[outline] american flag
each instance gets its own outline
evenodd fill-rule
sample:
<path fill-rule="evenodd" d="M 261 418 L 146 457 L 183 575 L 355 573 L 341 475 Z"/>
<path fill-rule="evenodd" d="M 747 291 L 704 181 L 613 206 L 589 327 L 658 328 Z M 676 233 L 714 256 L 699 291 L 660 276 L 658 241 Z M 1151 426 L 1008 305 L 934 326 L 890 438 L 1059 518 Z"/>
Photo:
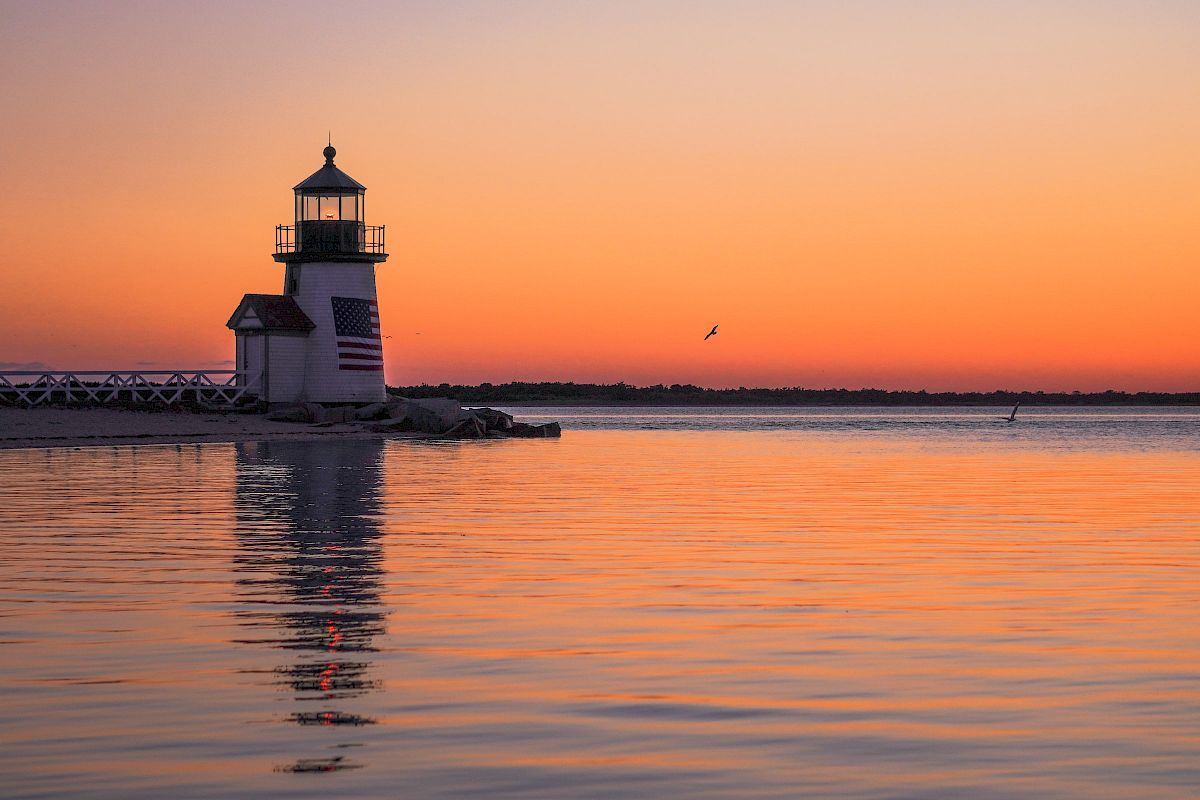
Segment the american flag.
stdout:
<path fill-rule="evenodd" d="M 356 298 L 331 297 L 334 320 L 339 368 L 343 370 L 358 370 L 383 371 L 383 363 L 378 306 L 376 301 Z"/>

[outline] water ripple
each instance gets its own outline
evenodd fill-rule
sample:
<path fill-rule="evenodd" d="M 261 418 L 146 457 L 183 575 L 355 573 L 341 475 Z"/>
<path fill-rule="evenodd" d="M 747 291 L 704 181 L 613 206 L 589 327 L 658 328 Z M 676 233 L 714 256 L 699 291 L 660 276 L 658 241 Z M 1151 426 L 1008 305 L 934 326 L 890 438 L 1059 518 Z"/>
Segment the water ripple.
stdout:
<path fill-rule="evenodd" d="M 1200 417 L 1190 411 L 1032 412 L 1022 427 L 992 425 L 985 411 L 558 411 L 569 429 L 561 441 L 424 444 L 375 441 L 121 447 L 0 452 L 0 657 L 8 683 L 2 738 L 7 796 L 147 798 L 316 796 L 393 797 L 758 797 L 1183 798 L 1200 786 L 1200 539 Z"/>

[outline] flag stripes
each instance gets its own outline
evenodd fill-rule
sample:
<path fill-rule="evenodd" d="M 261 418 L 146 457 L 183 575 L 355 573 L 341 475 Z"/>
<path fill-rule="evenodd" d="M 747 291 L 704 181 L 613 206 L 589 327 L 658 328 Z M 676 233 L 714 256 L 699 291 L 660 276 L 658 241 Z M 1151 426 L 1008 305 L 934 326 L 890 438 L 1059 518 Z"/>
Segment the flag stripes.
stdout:
<path fill-rule="evenodd" d="M 360 370 L 383 371 L 383 358 L 378 307 L 376 301 L 357 298 L 331 297 L 334 321 L 339 370 Z"/>

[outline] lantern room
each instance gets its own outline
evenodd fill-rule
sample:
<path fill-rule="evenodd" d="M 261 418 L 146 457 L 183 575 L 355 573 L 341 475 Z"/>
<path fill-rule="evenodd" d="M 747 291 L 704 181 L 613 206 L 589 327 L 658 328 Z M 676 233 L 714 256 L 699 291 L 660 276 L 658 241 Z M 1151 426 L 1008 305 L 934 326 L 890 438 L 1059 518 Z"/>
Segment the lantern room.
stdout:
<path fill-rule="evenodd" d="M 383 261 L 386 257 L 383 226 L 365 226 L 365 187 L 335 166 L 336 149 L 331 144 L 324 149 L 325 165 L 295 187 L 295 226 L 277 225 L 275 260 L 283 262 L 306 261 Z"/>
<path fill-rule="evenodd" d="M 304 191 L 296 190 L 296 222 L 301 222 L 318 220 L 329 221 L 335 220 L 361 222 L 365 221 L 362 213 L 364 198 L 363 191 L 352 192 L 337 192 L 327 189 Z"/>

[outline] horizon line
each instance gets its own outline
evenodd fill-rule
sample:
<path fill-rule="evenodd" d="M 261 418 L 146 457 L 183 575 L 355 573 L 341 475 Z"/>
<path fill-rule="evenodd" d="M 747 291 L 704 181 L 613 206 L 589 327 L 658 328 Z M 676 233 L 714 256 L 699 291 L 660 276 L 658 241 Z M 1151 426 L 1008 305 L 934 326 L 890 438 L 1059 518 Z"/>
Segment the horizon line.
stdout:
<path fill-rule="evenodd" d="M 539 381 L 514 380 L 501 383 L 484 381 L 478 383 L 424 382 L 417 384 L 387 384 L 388 389 L 429 387 L 498 388 L 509 386 L 568 386 L 611 388 L 622 387 L 639 391 L 659 389 L 670 391 L 676 388 L 712 392 L 773 391 L 804 392 L 841 392 L 942 395 L 1082 395 L 1161 395 L 1165 396 L 1200 395 L 1200 389 L 1175 391 L 1109 389 L 1088 391 L 1075 389 L 1070 390 L 1020 389 L 965 390 L 895 389 L 873 387 L 850 388 L 846 387 L 767 386 L 710 387 L 693 384 L 652 384 L 641 386 L 623 381 L 604 383 L 554 380 Z"/>

